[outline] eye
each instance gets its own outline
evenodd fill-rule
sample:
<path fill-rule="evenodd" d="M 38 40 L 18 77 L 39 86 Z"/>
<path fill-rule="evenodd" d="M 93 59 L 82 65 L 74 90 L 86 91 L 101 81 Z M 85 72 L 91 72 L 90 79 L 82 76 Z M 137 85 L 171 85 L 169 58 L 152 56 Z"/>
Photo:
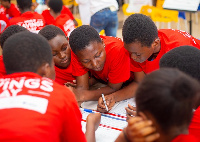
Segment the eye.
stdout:
<path fill-rule="evenodd" d="M 97 58 L 101 56 L 102 52 L 101 52 L 94 57 Z"/>
<path fill-rule="evenodd" d="M 67 48 L 67 46 L 66 46 L 62 48 L 62 51 L 65 51 Z"/>
<path fill-rule="evenodd" d="M 89 60 L 85 60 L 81 62 L 85 63 L 89 63 L 91 61 Z"/>
<path fill-rule="evenodd" d="M 54 56 L 55 56 L 58 54 L 56 53 L 51 54 Z"/>

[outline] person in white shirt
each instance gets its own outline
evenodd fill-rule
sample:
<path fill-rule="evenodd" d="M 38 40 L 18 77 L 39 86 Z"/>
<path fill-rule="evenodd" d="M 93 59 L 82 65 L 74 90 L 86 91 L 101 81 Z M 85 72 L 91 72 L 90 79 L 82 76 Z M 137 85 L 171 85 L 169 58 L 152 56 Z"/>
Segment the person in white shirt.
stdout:
<path fill-rule="evenodd" d="M 112 36 L 116 37 L 118 26 L 118 15 L 117 17 L 118 4 L 116 0 L 76 0 L 76 1 L 79 5 L 79 6 L 85 5 L 85 7 L 87 9 L 86 7 L 89 7 L 90 14 L 85 15 L 84 18 L 89 17 L 91 16 L 90 23 L 90 25 L 96 29 L 99 33 L 101 30 L 105 30 L 106 37 L 107 36 Z M 86 6 L 85 4 L 89 3 Z"/>

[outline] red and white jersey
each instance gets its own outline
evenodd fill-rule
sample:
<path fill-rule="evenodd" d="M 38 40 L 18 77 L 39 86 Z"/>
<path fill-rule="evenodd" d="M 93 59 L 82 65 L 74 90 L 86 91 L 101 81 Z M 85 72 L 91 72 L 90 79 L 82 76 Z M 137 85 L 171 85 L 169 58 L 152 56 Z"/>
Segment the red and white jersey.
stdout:
<path fill-rule="evenodd" d="M 82 132 L 81 121 L 82 117 L 74 95 L 68 88 L 58 84 L 55 82 L 47 78 L 44 78 L 34 73 L 25 72 L 23 73 L 16 73 L 8 75 L 3 78 L 0 78 L 0 139 L 1 142 L 68 142 L 86 142 L 85 134 Z"/>
<path fill-rule="evenodd" d="M 75 29 L 75 26 L 73 21 L 69 16 L 65 14 L 62 14 L 58 16 L 55 20 L 55 21 L 54 25 L 62 29 L 67 37 L 69 37 L 70 33 Z"/>
<path fill-rule="evenodd" d="M 45 21 L 42 15 L 41 15 L 36 12 L 33 12 L 29 11 L 27 12 L 26 12 L 22 14 L 20 15 L 22 16 L 12 18 L 10 21 L 10 25 L 18 25 L 24 27 L 30 31 L 34 33 L 38 33 L 45 25 Z"/>

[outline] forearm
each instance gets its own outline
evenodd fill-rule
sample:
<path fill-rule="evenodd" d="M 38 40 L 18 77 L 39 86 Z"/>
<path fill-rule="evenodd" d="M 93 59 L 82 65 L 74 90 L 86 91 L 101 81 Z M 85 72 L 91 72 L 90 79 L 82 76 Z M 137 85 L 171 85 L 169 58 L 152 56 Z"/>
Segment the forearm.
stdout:
<path fill-rule="evenodd" d="M 116 142 L 127 142 L 123 134 L 123 133 L 122 131 L 115 141 Z"/>
<path fill-rule="evenodd" d="M 125 87 L 109 95 L 113 95 L 116 102 L 117 102 L 127 99 L 131 98 L 135 96 L 135 93 L 137 89 L 138 85 L 138 83 L 134 82 L 132 82 L 132 83 Z"/>
<path fill-rule="evenodd" d="M 96 141 L 95 136 L 95 127 L 93 125 L 87 124 L 86 123 L 86 128 L 85 137 L 86 135 L 87 142 L 95 142 Z"/>
<path fill-rule="evenodd" d="M 95 78 L 91 77 L 89 80 L 89 86 L 91 86 L 97 83 L 98 82 Z"/>
<path fill-rule="evenodd" d="M 94 90 L 78 90 L 81 92 L 78 92 L 83 94 L 83 97 L 81 101 L 97 101 L 101 96 L 103 94 L 105 95 L 110 94 L 116 91 L 116 90 L 108 86 L 107 86 Z"/>

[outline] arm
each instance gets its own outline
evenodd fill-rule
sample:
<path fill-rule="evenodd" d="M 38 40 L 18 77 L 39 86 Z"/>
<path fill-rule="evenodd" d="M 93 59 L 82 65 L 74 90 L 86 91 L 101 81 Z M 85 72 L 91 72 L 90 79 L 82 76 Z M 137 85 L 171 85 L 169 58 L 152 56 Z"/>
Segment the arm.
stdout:
<path fill-rule="evenodd" d="M 86 77 L 85 79 L 82 75 L 82 77 L 78 79 L 77 77 L 77 85 L 76 89 L 73 89 L 73 91 L 77 97 L 79 102 L 88 101 L 94 100 L 92 101 L 98 100 L 102 93 L 105 95 L 112 93 L 120 89 L 123 83 L 111 84 L 113 83 L 108 82 L 108 85 L 104 87 L 100 88 L 96 90 L 89 90 L 89 84 L 87 80 L 86 82 Z M 86 84 L 84 83 L 85 81 L 86 83 Z"/>
<path fill-rule="evenodd" d="M 74 24 L 77 28 L 78 25 L 78 21 L 77 23 L 76 19 L 73 19 Z"/>
<path fill-rule="evenodd" d="M 105 97 L 109 110 L 112 109 L 112 108 L 116 102 L 117 102 L 127 99 L 134 97 L 135 95 L 136 89 L 137 91 L 138 84 L 137 82 L 140 82 L 143 78 L 145 76 L 144 72 L 136 72 L 138 73 L 134 73 L 135 80 L 136 82 L 133 82 L 131 83 L 127 86 L 122 89 L 111 94 L 106 96 Z M 100 112 L 104 112 L 106 111 L 105 106 L 101 97 L 100 96 L 98 103 L 98 109 Z"/>
<path fill-rule="evenodd" d="M 61 135 L 60 134 L 61 140 L 59 141 L 64 142 L 68 141 L 81 142 L 86 142 L 86 138 L 84 133 L 83 133 L 81 124 L 82 116 L 76 101 L 73 93 L 66 88 L 62 89 L 60 87 L 59 91 L 60 89 L 64 94 L 62 99 L 60 99 L 58 100 L 63 101 L 66 103 L 61 103 L 60 105 L 63 106 L 63 110 L 58 111 L 62 114 L 60 119 L 62 120 L 62 130 L 63 128 Z M 55 123 L 55 124 L 56 125 L 58 122 Z M 60 127 L 60 122 L 59 125 Z M 59 104 L 59 102 L 57 103 Z"/>
<path fill-rule="evenodd" d="M 86 130 L 85 134 L 87 141 L 88 142 L 93 142 L 97 141 L 95 139 L 95 131 L 97 130 L 100 123 L 101 118 L 101 114 L 99 113 L 92 113 L 88 115 L 86 121 Z"/>
<path fill-rule="evenodd" d="M 128 125 L 118 137 L 115 142 L 119 142 L 136 141 L 143 141 L 152 142 L 158 139 L 159 138 L 159 134 L 157 133 L 155 128 L 150 120 L 145 120 L 141 117 L 137 117 L 139 116 L 132 118 L 128 121 Z"/>

